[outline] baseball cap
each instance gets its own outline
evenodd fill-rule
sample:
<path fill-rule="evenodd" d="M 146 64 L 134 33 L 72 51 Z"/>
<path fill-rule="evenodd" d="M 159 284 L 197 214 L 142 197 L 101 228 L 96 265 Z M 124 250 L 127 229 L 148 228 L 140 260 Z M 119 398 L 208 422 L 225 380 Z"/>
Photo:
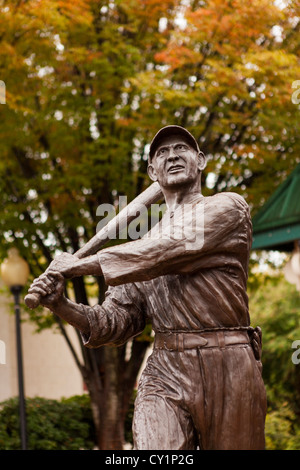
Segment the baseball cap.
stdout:
<path fill-rule="evenodd" d="M 162 128 L 157 132 L 152 141 L 150 145 L 149 155 L 150 160 L 154 155 L 156 150 L 161 140 L 167 136 L 176 134 L 185 138 L 188 143 L 198 152 L 200 151 L 198 144 L 196 140 L 190 132 L 184 128 L 180 126 L 174 125 L 169 125 Z"/>

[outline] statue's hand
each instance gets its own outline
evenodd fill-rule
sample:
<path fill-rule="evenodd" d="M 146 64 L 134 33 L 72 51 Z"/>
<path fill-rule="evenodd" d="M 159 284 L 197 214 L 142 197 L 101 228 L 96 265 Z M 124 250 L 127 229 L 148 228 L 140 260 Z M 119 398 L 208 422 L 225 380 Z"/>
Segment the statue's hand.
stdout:
<path fill-rule="evenodd" d="M 70 278 L 75 277 L 74 274 L 74 266 L 78 259 L 76 256 L 65 252 L 58 256 L 52 261 L 47 269 L 47 272 L 52 271 L 59 272 L 66 278 Z"/>
<path fill-rule="evenodd" d="M 64 294 L 65 282 L 64 276 L 61 273 L 48 270 L 38 278 L 35 279 L 32 284 L 28 291 L 29 294 L 40 294 L 40 304 L 52 309 L 61 302 Z"/>

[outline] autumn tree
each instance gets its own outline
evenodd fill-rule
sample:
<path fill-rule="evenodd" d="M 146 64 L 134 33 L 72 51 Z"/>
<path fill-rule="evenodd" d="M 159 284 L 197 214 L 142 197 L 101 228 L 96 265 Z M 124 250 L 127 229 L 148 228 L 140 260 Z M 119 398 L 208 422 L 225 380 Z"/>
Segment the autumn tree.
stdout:
<path fill-rule="evenodd" d="M 226 1 L 132 0 L 125 1 L 83 0 L 1 0 L 0 5 L 0 79 L 6 83 L 6 105 L 0 104 L 1 125 L 0 138 L 1 257 L 5 256 L 9 244 L 14 243 L 30 264 L 33 278 L 43 272 L 54 257 L 62 251 L 75 252 L 95 234 L 98 221 L 97 208 L 104 203 L 117 204 L 119 196 L 126 195 L 129 202 L 149 184 L 146 174 L 148 144 L 156 131 L 163 125 L 172 123 L 185 126 L 195 135 L 208 158 L 208 168 L 203 180 L 203 192 L 208 195 L 221 190 L 233 190 L 242 193 L 254 209 L 273 191 L 273 187 L 299 159 L 297 116 L 298 108 L 291 100 L 293 82 L 300 77 L 297 54 L 299 50 L 299 12 L 296 4 L 280 9 L 270 0 L 256 0 L 247 4 L 239 0 Z M 40 309 L 27 313 L 40 328 L 57 324 L 69 345 L 90 394 L 100 449 L 122 449 L 124 419 L 139 369 L 149 342 L 148 330 L 129 345 L 117 348 L 104 347 L 94 350 L 82 349 L 82 359 L 77 357 L 61 322 Z M 68 293 L 84 305 L 103 301 L 106 288 L 102 277 L 75 278 L 68 285 Z"/>
<path fill-rule="evenodd" d="M 252 208 L 256 209 L 274 190 L 275 185 L 279 184 L 299 161 L 299 146 L 298 129 L 299 107 L 292 102 L 293 84 L 300 76 L 299 61 L 299 2 L 288 2 L 286 9 L 278 9 L 273 1 L 255 0 L 251 2 L 212 0 L 191 3 L 186 7 L 175 31 L 172 22 L 165 21 L 165 47 L 155 54 L 156 65 L 149 70 L 142 72 L 131 80 L 131 90 L 139 91 L 142 97 L 137 116 L 144 128 L 153 128 L 153 113 L 145 113 L 145 108 L 154 107 L 160 114 L 162 125 L 173 121 L 192 130 L 209 161 L 206 173 L 211 173 L 207 185 L 212 192 L 233 189 L 243 194 Z"/>

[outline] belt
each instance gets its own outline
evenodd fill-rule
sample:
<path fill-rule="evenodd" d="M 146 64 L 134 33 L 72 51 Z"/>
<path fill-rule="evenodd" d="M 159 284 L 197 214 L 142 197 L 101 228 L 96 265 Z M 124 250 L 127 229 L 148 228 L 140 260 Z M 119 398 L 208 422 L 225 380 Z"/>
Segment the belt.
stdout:
<path fill-rule="evenodd" d="M 184 351 L 185 349 L 218 347 L 221 348 L 232 345 L 243 344 L 249 343 L 249 336 L 247 331 L 242 331 L 228 330 L 223 330 L 210 331 L 196 332 L 178 332 L 174 331 L 168 332 L 156 332 L 155 335 L 154 348 L 180 351 Z"/>

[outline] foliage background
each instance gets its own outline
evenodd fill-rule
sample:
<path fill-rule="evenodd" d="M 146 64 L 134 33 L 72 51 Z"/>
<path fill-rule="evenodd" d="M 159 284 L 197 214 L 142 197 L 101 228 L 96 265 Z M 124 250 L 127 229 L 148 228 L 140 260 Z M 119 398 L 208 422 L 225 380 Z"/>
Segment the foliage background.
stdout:
<path fill-rule="evenodd" d="M 300 364 L 293 364 L 292 355 L 295 351 L 292 347 L 293 342 L 300 339 L 300 296 L 294 285 L 288 283 L 277 268 L 275 272 L 269 268 L 269 273 L 250 275 L 249 281 L 249 293 L 251 321 L 253 326 L 259 325 L 262 329 L 263 335 L 263 353 L 262 357 L 263 369 L 263 377 L 266 388 L 268 403 L 268 410 L 266 422 L 266 450 L 296 450 L 300 448 Z"/>
<path fill-rule="evenodd" d="M 93 424 L 92 414 L 88 395 L 83 395 L 60 400 L 51 400 L 39 397 L 26 399 L 26 407 L 28 439 L 28 450 L 90 450 L 94 448 L 96 444 L 95 430 Z M 13 398 L 1 403 L 0 411 L 0 450 L 19 450 L 21 446 L 19 426 L 18 398 Z"/>

